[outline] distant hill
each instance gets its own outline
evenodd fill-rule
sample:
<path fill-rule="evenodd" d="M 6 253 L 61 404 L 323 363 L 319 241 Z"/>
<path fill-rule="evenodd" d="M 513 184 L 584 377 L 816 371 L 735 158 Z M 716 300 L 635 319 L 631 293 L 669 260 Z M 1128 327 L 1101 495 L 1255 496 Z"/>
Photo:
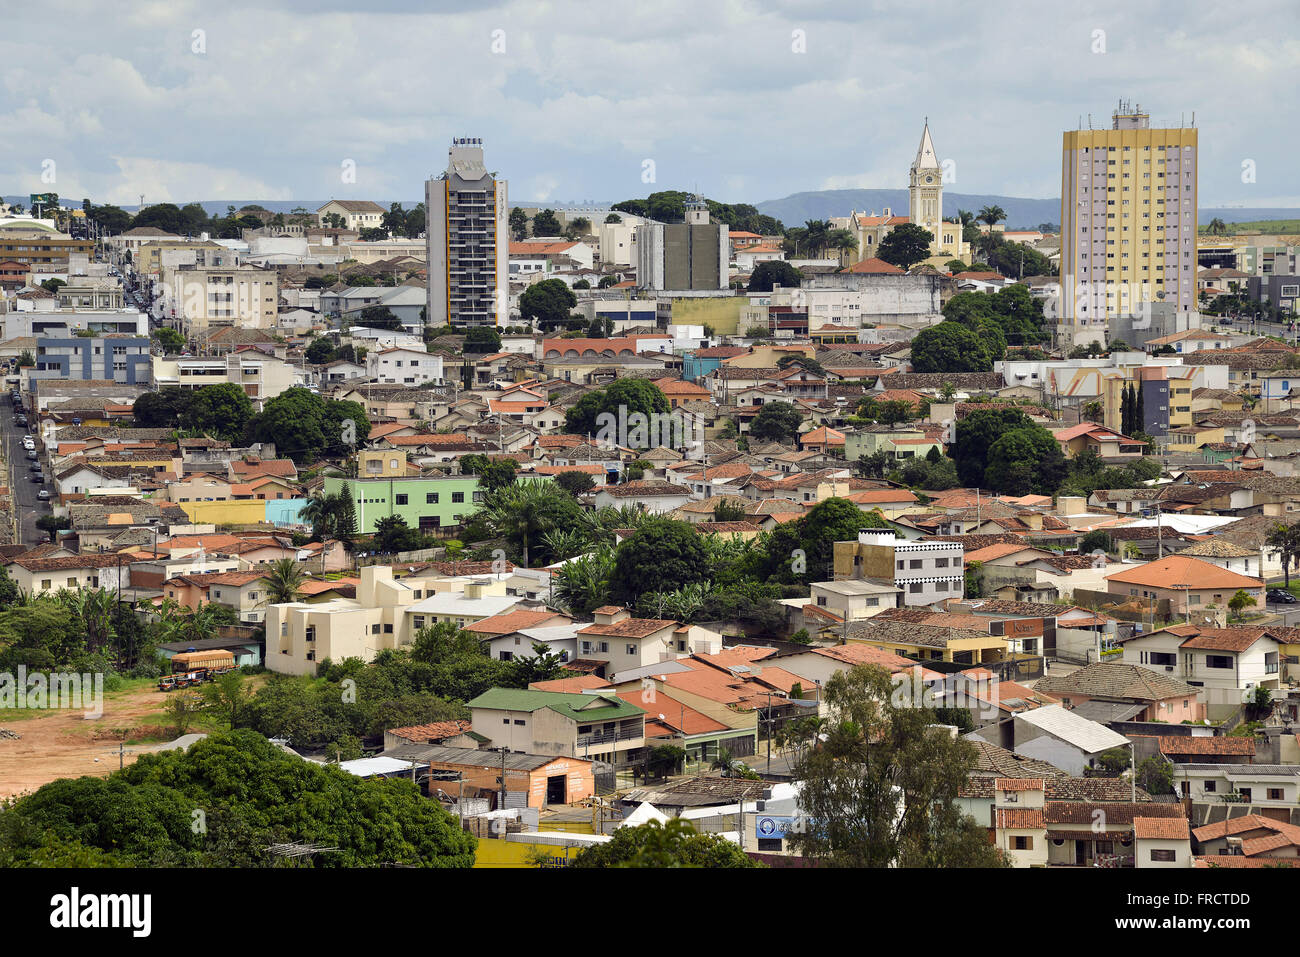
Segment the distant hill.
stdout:
<path fill-rule="evenodd" d="M 799 225 L 810 219 L 821 220 L 836 216 L 846 216 L 853 210 L 881 213 L 886 206 L 896 215 L 907 215 L 909 199 L 907 189 L 840 189 L 797 193 L 782 199 L 765 201 L 755 204 L 761 213 L 780 219 L 787 227 Z M 944 215 L 953 216 L 960 208 L 976 212 L 983 206 L 999 205 L 1007 212 L 1007 228 L 1033 228 L 1042 223 L 1058 223 L 1060 218 L 1060 199 L 1032 199 L 982 194 L 945 193 L 943 199 Z"/>
<path fill-rule="evenodd" d="M 761 213 L 780 219 L 787 227 L 800 225 L 807 220 L 846 216 L 853 210 L 880 213 L 887 206 L 897 215 L 908 215 L 908 193 L 906 189 L 840 189 L 796 193 L 781 199 L 764 201 L 756 204 Z M 1033 229 L 1041 223 L 1060 223 L 1060 198 L 1036 199 L 993 195 L 944 192 L 944 216 L 954 216 L 959 208 L 976 212 L 985 205 L 1000 205 L 1007 213 L 1006 227 L 1013 229 Z M 1255 223 L 1259 221 L 1295 219 L 1300 216 L 1300 210 L 1292 208 L 1203 208 L 1198 211 L 1198 222 L 1204 224 L 1216 216 L 1226 223 Z"/>

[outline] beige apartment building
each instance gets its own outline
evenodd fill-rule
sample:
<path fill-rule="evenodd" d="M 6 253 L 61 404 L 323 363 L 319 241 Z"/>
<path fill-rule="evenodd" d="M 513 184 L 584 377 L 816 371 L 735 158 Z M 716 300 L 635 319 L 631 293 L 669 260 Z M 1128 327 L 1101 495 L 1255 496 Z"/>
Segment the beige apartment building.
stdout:
<path fill-rule="evenodd" d="M 260 409 L 264 403 L 292 387 L 305 384 L 305 373 L 285 360 L 252 348 L 247 348 L 220 356 L 196 357 L 153 356 L 153 375 L 156 388 L 174 386 L 191 390 L 214 384 L 231 383 L 239 385 L 249 397 L 255 408 Z"/>
<path fill-rule="evenodd" d="M 356 658 L 369 663 L 379 651 L 408 646 L 420 629 L 442 622 L 453 622 L 461 626 L 508 611 L 522 602 L 520 597 L 506 594 L 506 583 L 490 577 L 395 580 L 391 566 L 369 566 L 362 568 L 355 599 L 342 598 L 320 603 L 293 602 L 266 607 L 267 668 L 278 673 L 315 675 L 318 661 Z"/>
<path fill-rule="evenodd" d="M 164 267 L 162 281 L 166 288 L 164 296 L 164 318 L 189 338 L 205 337 L 212 326 L 236 326 L 243 329 L 272 330 L 276 324 L 279 298 L 278 277 L 275 271 L 248 266 L 222 267 L 194 266 Z"/>

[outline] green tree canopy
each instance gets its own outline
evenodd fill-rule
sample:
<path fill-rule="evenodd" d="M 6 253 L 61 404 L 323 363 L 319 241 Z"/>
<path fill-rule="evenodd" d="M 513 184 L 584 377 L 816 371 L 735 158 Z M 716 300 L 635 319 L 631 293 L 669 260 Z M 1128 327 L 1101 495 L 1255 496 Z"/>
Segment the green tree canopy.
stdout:
<path fill-rule="evenodd" d="M 566 324 L 577 300 L 573 292 L 562 279 L 548 279 L 530 285 L 520 296 L 519 305 L 521 318 L 527 321 L 536 322 L 542 330 L 550 330 Z"/>
<path fill-rule="evenodd" d="M 800 787 L 800 825 L 789 837 L 790 846 L 802 855 L 839 867 L 1006 867 L 1004 853 L 989 843 L 986 828 L 962 812 L 955 802 L 977 755 L 969 741 L 951 737 L 938 727 L 936 713 L 899 697 L 889 672 L 876 666 L 860 666 L 834 674 L 823 689 L 832 716 L 817 747 L 797 748 L 793 774 Z"/>
<path fill-rule="evenodd" d="M 752 270 L 748 287 L 748 292 L 770 292 L 776 285 L 785 288 L 799 288 L 803 277 L 799 270 L 785 261 L 771 260 L 757 263 Z"/>
<path fill-rule="evenodd" d="M 917 224 L 906 223 L 895 227 L 882 239 L 877 248 L 877 258 L 906 270 L 929 257 L 933 235 L 927 230 Z"/>
<path fill-rule="evenodd" d="M 617 548 L 612 579 L 614 599 L 630 606 L 646 592 L 671 592 L 684 586 L 709 580 L 711 571 L 708 551 L 701 537 L 688 523 L 658 517 L 647 520 Z"/>
<path fill-rule="evenodd" d="M 647 379 L 619 378 L 605 388 L 585 393 L 566 413 L 565 431 L 570 434 L 595 435 L 611 422 L 610 418 L 602 420 L 602 416 L 612 416 L 614 423 L 625 423 L 630 431 L 634 426 L 631 416 L 637 412 L 644 415 L 665 414 L 671 411 L 670 403 L 659 388 Z M 647 440 L 646 448 L 651 447 Z M 629 435 L 629 444 L 633 441 Z"/>
<path fill-rule="evenodd" d="M 364 779 L 287 754 L 253 731 L 244 730 L 212 734 L 187 749 L 141 755 L 134 764 L 105 778 L 60 779 L 23 798 L 0 817 L 0 865 L 25 866 L 35 863 L 50 835 L 64 848 L 88 853 L 106 864 L 142 867 L 275 866 L 265 849 L 275 843 L 314 842 L 340 850 L 317 855 L 303 863 L 316 867 L 373 867 L 388 863 L 430 867 L 472 867 L 476 843 L 436 801 L 427 801 L 410 781 L 399 779 Z M 194 828 L 194 808 L 204 808 L 204 829 Z"/>
<path fill-rule="evenodd" d="M 798 434 L 804 418 L 791 403 L 780 401 L 766 402 L 751 422 L 749 434 L 756 441 L 772 441 L 786 443 L 792 441 Z"/>
<path fill-rule="evenodd" d="M 180 416 L 180 424 L 182 428 L 201 432 L 211 437 L 227 441 L 238 441 L 243 435 L 248 422 L 253 414 L 252 404 L 247 394 L 239 385 L 232 383 L 219 383 L 204 386 L 193 392 L 188 406 Z"/>
<path fill-rule="evenodd" d="M 976 331 L 956 322 L 946 321 L 918 332 L 911 344 L 911 361 L 914 371 L 924 373 L 945 373 L 988 372 L 992 370 L 992 360 L 984 342 Z"/>

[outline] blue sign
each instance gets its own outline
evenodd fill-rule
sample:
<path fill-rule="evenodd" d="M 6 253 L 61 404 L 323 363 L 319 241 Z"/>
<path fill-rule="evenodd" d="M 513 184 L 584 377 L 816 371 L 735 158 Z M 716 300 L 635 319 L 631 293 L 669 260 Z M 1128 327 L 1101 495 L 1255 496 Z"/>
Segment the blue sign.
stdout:
<path fill-rule="evenodd" d="M 788 832 L 794 828 L 795 817 L 788 817 L 758 816 L 756 820 L 757 837 L 762 838 L 784 838 Z"/>

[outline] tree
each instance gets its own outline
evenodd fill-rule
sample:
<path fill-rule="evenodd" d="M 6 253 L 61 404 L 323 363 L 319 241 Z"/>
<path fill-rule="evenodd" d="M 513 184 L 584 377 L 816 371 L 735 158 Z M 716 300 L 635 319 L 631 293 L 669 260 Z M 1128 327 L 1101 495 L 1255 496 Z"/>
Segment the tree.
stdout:
<path fill-rule="evenodd" d="M 132 408 L 133 425 L 138 428 L 155 428 L 174 429 L 180 427 L 180 416 L 188 409 L 193 393 L 175 386 L 167 386 L 155 392 L 145 392 L 137 397 Z"/>
<path fill-rule="evenodd" d="M 363 308 L 354 323 L 359 326 L 389 331 L 401 331 L 403 327 L 399 318 L 387 306 L 374 305 Z"/>
<path fill-rule="evenodd" d="M 322 365 L 334 361 L 335 349 L 330 340 L 322 336 L 313 340 L 305 351 L 305 357 L 307 361 L 317 365 Z"/>
<path fill-rule="evenodd" d="M 1136 780 L 1138 785 L 1152 795 L 1171 795 L 1175 793 L 1173 778 L 1173 766 L 1160 756 L 1152 756 L 1145 759 L 1138 764 Z"/>
<path fill-rule="evenodd" d="M 1283 567 L 1285 579 L 1285 587 L 1289 590 L 1290 583 L 1289 579 L 1291 567 L 1293 563 L 1300 565 L 1300 524 L 1293 525 L 1279 524 L 1266 536 L 1266 544 L 1279 553 Z"/>
<path fill-rule="evenodd" d="M 591 226 L 590 218 L 585 217 L 576 217 L 568 222 L 563 231 L 564 237 L 569 240 L 577 240 L 585 236 L 589 235 Z"/>
<path fill-rule="evenodd" d="M 404 518 L 397 514 L 379 519 L 375 522 L 375 531 L 372 539 L 375 550 L 384 554 L 393 554 L 416 550 L 424 544 L 424 537 L 418 530 L 410 528 Z"/>
<path fill-rule="evenodd" d="M 894 228 L 882 239 L 877 248 L 877 258 L 906 270 L 917 263 L 929 258 L 933 235 L 921 226 L 911 223 L 905 223 Z"/>
<path fill-rule="evenodd" d="M 1110 535 L 1104 529 L 1097 529 L 1088 533 L 1080 539 L 1078 550 L 1079 554 L 1086 555 L 1099 551 L 1110 553 L 1114 552 L 1116 546 Z"/>
<path fill-rule="evenodd" d="M 547 237 L 558 236 L 562 233 L 562 228 L 557 217 L 552 209 L 544 209 L 534 215 L 532 229 L 533 235 Z"/>
<path fill-rule="evenodd" d="M 651 821 L 639 826 L 618 828 L 609 842 L 585 847 L 571 859 L 569 867 L 586 868 L 755 868 L 765 866 L 747 856 L 736 844 L 717 834 L 699 834 L 689 822 L 681 819 L 672 819 L 665 823 Z"/>
<path fill-rule="evenodd" d="M 508 227 L 513 239 L 517 241 L 523 240 L 527 236 L 528 220 L 527 215 L 522 208 L 515 207 L 510 210 L 508 221 Z"/>
<path fill-rule="evenodd" d="M 824 687 L 824 698 L 834 719 L 827 727 L 821 745 L 805 750 L 791 771 L 800 788 L 800 824 L 787 839 L 798 853 L 838 867 L 1007 867 L 1003 853 L 989 843 L 986 830 L 959 810 L 955 802 L 977 757 L 973 745 L 933 727 L 937 723 L 935 713 L 899 695 L 888 671 L 875 666 L 861 666 L 834 674 Z"/>
<path fill-rule="evenodd" d="M 57 532 L 63 530 L 71 528 L 71 519 L 65 516 L 61 517 L 50 514 L 46 514 L 37 519 L 36 524 L 37 529 L 49 533 L 51 543 L 57 543 L 58 539 Z"/>
<path fill-rule="evenodd" d="M 234 671 L 220 676 L 214 681 L 201 687 L 206 710 L 233 730 L 241 725 L 252 698 L 252 690 L 247 686 L 244 674 Z"/>
<path fill-rule="evenodd" d="M 529 481 L 505 486 L 487 495 L 479 514 L 496 535 L 504 538 L 521 554 L 523 567 L 531 567 L 534 547 L 546 533 L 558 528 L 577 526 L 580 521 L 581 510 L 572 496 L 550 482 Z M 541 548 L 542 555 L 549 555 L 549 549 Z"/>
<path fill-rule="evenodd" d="M 553 480 L 557 485 L 575 497 L 590 491 L 595 487 L 595 482 L 591 475 L 577 470 L 558 473 Z"/>
<path fill-rule="evenodd" d="M 791 403 L 779 401 L 765 403 L 753 420 L 750 427 L 750 435 L 754 440 L 763 441 L 788 442 L 798 435 L 799 428 L 803 421 L 803 417 Z"/>
<path fill-rule="evenodd" d="M 467 355 L 496 353 L 500 351 L 502 343 L 501 335 L 494 328 L 483 326 L 474 326 L 467 329 L 463 351 Z"/>
<path fill-rule="evenodd" d="M 1256 600 L 1244 590 L 1238 590 L 1228 602 L 1229 609 L 1234 613 L 1238 620 L 1242 619 L 1245 608 L 1254 606 L 1257 604 Z"/>
<path fill-rule="evenodd" d="M 514 459 L 508 458 L 491 459 L 484 455 L 473 454 L 460 457 L 460 462 L 463 473 L 478 475 L 480 479 L 480 488 L 490 492 L 511 484 L 515 481 L 518 465 Z"/>
<path fill-rule="evenodd" d="M 975 331 L 955 322 L 943 321 L 916 334 L 911 345 L 911 360 L 913 368 L 916 372 L 928 373 L 933 372 L 944 373 L 987 372 L 992 371 L 992 362 L 983 341 Z"/>
<path fill-rule="evenodd" d="M 273 442 L 281 454 L 290 456 L 299 463 L 310 462 L 323 455 L 342 456 L 349 454 L 370 434 L 370 423 L 360 403 L 326 399 L 302 387 L 293 387 L 266 401 L 262 411 L 248 419 L 244 438 L 251 442 Z"/>
<path fill-rule="evenodd" d="M 648 520 L 617 548 L 612 578 L 612 588 L 615 600 L 630 605 L 646 592 L 670 592 L 690 584 L 709 581 L 711 573 L 708 551 L 701 537 L 690 524 L 656 516 Z"/>
<path fill-rule="evenodd" d="M 199 432 L 221 440 L 234 441 L 241 438 L 253 413 L 251 401 L 243 388 L 233 383 L 221 383 L 204 386 L 193 393 L 188 406 L 178 419 L 182 428 Z"/>
<path fill-rule="evenodd" d="M 959 420 L 955 425 L 956 436 L 949 449 L 956 466 L 961 483 L 967 487 L 974 488 L 983 486 L 990 448 L 999 436 L 1011 430 L 1034 427 L 1035 423 L 1019 409 L 1009 406 L 1004 408 L 978 410 Z"/>
<path fill-rule="evenodd" d="M 301 586 L 307 578 L 306 572 L 302 564 L 295 559 L 286 557 L 273 562 L 264 576 L 267 593 L 266 604 L 283 604 L 297 601 L 302 597 Z"/>
<path fill-rule="evenodd" d="M 526 321 L 535 322 L 545 331 L 565 324 L 578 300 L 573 292 L 562 279 L 548 279 L 532 284 L 520 296 L 519 305 L 521 317 Z"/>
<path fill-rule="evenodd" d="M 186 341 L 184 336 L 176 330 L 166 327 L 160 327 L 151 333 L 152 337 L 158 340 L 163 349 L 165 354 L 170 355 L 178 354 L 184 351 L 186 346 Z"/>
<path fill-rule="evenodd" d="M 1059 444 L 1050 432 L 1036 424 L 1030 427 L 1014 429 L 999 436 L 989 448 L 983 486 L 995 492 L 1017 496 L 1026 494 L 1053 495 L 1060 486 L 1067 470 L 1063 453 Z"/>
<path fill-rule="evenodd" d="M 999 222 L 1006 219 L 1006 213 L 1004 209 L 997 205 L 987 205 L 982 207 L 976 218 L 980 222 L 986 223 L 990 230 Z"/>
<path fill-rule="evenodd" d="M 738 522 L 746 520 L 747 514 L 743 505 L 736 501 L 721 496 L 714 508 L 713 516 L 715 522 Z"/>
<path fill-rule="evenodd" d="M 56 846 L 64 863 L 87 859 L 118 867 L 269 867 L 283 862 L 267 854 L 266 847 L 290 841 L 310 841 L 336 849 L 303 863 L 316 867 L 378 867 L 385 864 L 470 868 L 473 864 L 476 843 L 436 801 L 426 800 L 409 780 L 358 778 L 338 768 L 319 765 L 282 750 L 254 731 L 243 730 L 211 734 L 187 749 L 141 755 L 135 763 L 107 777 L 61 778 L 18 800 L 0 818 L 0 866 L 33 866 Z M 205 808 L 206 828 L 191 828 L 193 808 Z"/>
<path fill-rule="evenodd" d="M 878 513 L 864 512 L 854 503 L 841 497 L 830 497 L 819 503 L 798 519 L 782 524 L 770 533 L 761 561 L 761 571 L 766 577 L 785 582 L 804 582 L 823 581 L 833 578 L 833 550 L 835 542 L 856 541 L 859 528 L 889 528 Z"/>
<path fill-rule="evenodd" d="M 786 262 L 778 260 L 763 261 L 755 265 L 751 275 L 748 287 L 748 292 L 770 292 L 774 287 L 791 288 L 798 288 L 803 277 L 799 270 Z"/>
<path fill-rule="evenodd" d="M 607 429 L 610 424 L 626 425 L 629 431 L 633 429 L 632 416 L 638 413 L 645 416 L 664 415 L 671 411 L 670 403 L 658 386 L 646 379 L 619 378 L 605 388 L 587 392 L 566 412 L 565 431 L 570 434 L 595 435 Z M 651 448 L 648 424 L 644 444 L 636 444 L 637 437 L 631 435 L 616 437 L 614 443 L 636 448 Z"/>

